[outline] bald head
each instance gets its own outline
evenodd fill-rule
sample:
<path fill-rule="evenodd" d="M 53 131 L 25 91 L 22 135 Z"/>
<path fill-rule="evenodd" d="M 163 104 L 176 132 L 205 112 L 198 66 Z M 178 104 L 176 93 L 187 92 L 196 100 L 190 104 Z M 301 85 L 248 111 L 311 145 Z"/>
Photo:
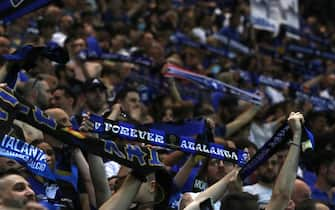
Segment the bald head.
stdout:
<path fill-rule="evenodd" d="M 292 199 L 296 204 L 299 203 L 304 200 L 311 198 L 311 191 L 309 187 L 304 181 L 297 179 L 296 178 L 294 185 L 294 189 L 292 195 Z"/>
<path fill-rule="evenodd" d="M 67 113 L 62 109 L 58 108 L 51 108 L 46 110 L 45 109 L 45 113 L 49 116 L 53 118 L 60 124 L 64 126 L 71 126 L 71 122 L 69 117 Z"/>
<path fill-rule="evenodd" d="M 329 210 L 329 207 L 322 203 L 317 202 L 316 205 L 316 210 Z"/>

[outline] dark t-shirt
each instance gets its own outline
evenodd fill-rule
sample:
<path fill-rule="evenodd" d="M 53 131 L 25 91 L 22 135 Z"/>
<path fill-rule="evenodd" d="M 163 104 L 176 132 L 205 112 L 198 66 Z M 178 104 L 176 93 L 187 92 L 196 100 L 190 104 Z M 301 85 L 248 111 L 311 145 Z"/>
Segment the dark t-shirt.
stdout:
<path fill-rule="evenodd" d="M 79 193 L 75 191 L 72 185 L 66 182 L 59 180 L 55 182 L 45 182 L 43 183 L 37 180 L 35 177 L 31 176 L 28 180 L 32 187 L 33 192 L 34 191 L 39 202 L 50 210 L 77 210 L 81 209 L 79 197 Z"/>

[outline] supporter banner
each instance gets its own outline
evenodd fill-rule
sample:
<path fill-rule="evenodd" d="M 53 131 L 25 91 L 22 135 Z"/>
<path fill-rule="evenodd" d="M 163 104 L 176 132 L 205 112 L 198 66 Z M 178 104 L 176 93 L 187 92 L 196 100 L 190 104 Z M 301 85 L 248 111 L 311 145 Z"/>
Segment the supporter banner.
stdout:
<path fill-rule="evenodd" d="M 277 152 L 280 147 L 284 146 L 288 142 L 292 135 L 289 125 L 286 123 L 281 126 L 269 140 L 259 149 L 250 161 L 248 161 L 246 165 L 240 170 L 239 175 L 243 181 L 246 178 L 261 165 L 274 154 Z M 301 151 L 306 152 L 314 149 L 315 145 L 314 141 L 314 137 L 310 130 L 305 127 L 303 127 L 301 138 L 302 138 L 301 143 Z"/>
<path fill-rule="evenodd" d="M 175 44 L 182 45 L 184 45 L 195 48 L 203 49 L 215 54 L 228 58 L 232 59 L 236 57 L 236 54 L 226 49 L 223 49 L 212 46 L 202 43 L 194 41 L 189 38 L 185 35 L 181 33 L 177 32 L 179 33 L 176 33 L 170 37 L 171 41 Z"/>
<path fill-rule="evenodd" d="M 55 176 L 48 166 L 45 153 L 40 149 L 25 142 L 8 135 L 4 135 L 0 143 L 0 156 L 15 160 L 24 166 L 30 171 L 35 174 L 46 178 L 50 180 L 55 180 Z"/>
<path fill-rule="evenodd" d="M 197 121 L 183 123 L 178 125 L 169 124 L 147 125 L 142 126 L 120 121 L 114 121 L 102 118 L 101 116 L 90 114 L 88 119 L 94 123 L 94 131 L 100 133 L 104 138 L 117 137 L 124 139 L 141 142 L 149 144 L 181 151 L 188 153 L 197 154 L 206 156 L 217 159 L 226 160 L 242 166 L 247 162 L 248 154 L 242 150 L 231 149 L 218 144 L 212 143 L 213 139 L 210 139 L 208 136 L 203 136 L 197 139 L 189 136 L 203 133 L 206 135 L 207 130 L 203 131 L 204 122 L 200 122 L 200 129 Z M 188 134 L 188 136 L 178 136 Z"/>
<path fill-rule="evenodd" d="M 5 23 L 9 23 L 18 18 L 33 11 L 46 5 L 52 2 L 52 0 L 0 0 L 0 20 L 1 20 Z"/>
<path fill-rule="evenodd" d="M 211 89 L 215 91 L 221 91 L 235 96 L 239 98 L 240 99 L 247 101 L 254 104 L 260 105 L 262 104 L 262 100 L 261 96 L 258 95 L 238 88 L 220 81 L 198 74 L 192 72 L 184 69 L 183 68 L 172 65 L 167 65 L 167 70 L 164 75 L 168 77 L 174 77 L 189 80 L 205 87 Z"/>
<path fill-rule="evenodd" d="M 299 29 L 299 19 L 298 4 L 298 0 L 280 0 L 276 1 L 270 0 L 250 0 L 251 14 L 251 21 L 254 27 L 258 29 L 271 31 L 277 33 L 278 33 L 280 24 L 288 25 L 294 28 Z"/>
<path fill-rule="evenodd" d="M 123 62 L 127 62 L 143 66 L 148 67 L 153 67 L 154 65 L 153 61 L 150 59 L 146 57 L 132 56 L 128 56 L 120 54 L 114 53 L 105 53 L 99 54 L 95 51 L 86 49 L 86 50 L 81 51 L 78 55 L 79 59 L 84 60 L 106 60 Z"/>

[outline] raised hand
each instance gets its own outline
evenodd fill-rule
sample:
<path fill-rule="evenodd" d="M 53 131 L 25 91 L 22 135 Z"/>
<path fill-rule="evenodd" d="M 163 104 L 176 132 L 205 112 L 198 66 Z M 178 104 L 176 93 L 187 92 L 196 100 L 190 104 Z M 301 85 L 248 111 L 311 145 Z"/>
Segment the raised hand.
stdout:
<path fill-rule="evenodd" d="M 288 118 L 288 123 L 293 133 L 300 131 L 301 131 L 302 123 L 304 123 L 304 119 L 303 115 L 299 112 L 291 112 Z"/>

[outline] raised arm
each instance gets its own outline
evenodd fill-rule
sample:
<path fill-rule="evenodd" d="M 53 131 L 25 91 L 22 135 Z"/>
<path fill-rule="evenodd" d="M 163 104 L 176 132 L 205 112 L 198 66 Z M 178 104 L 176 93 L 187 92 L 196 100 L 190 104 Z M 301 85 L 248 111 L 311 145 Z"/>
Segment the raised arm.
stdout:
<path fill-rule="evenodd" d="M 302 127 L 301 123 L 303 120 L 303 116 L 299 112 L 295 113 L 292 112 L 288 118 L 288 122 L 293 133 L 293 138 L 290 144 L 289 151 L 284 163 L 277 178 L 273 189 L 271 198 L 270 202 L 265 210 L 284 210 L 287 206 L 291 196 L 295 179 L 296 179 L 296 175 L 299 159 L 300 148 Z"/>
<path fill-rule="evenodd" d="M 84 183 L 86 190 L 88 194 L 90 204 L 94 207 L 96 207 L 96 199 L 95 192 L 89 168 L 89 166 L 83 154 L 79 148 L 75 148 L 73 152 L 73 157 L 76 164 L 78 167 L 80 175 L 81 173 L 82 180 Z"/>
<path fill-rule="evenodd" d="M 241 114 L 231 122 L 226 125 L 226 132 L 225 137 L 229 137 L 251 121 L 256 115 L 259 110 L 260 110 L 261 106 L 255 105 L 253 105 Z"/>
<path fill-rule="evenodd" d="M 195 156 L 191 155 L 182 167 L 175 176 L 174 179 L 174 181 L 176 185 L 178 188 L 182 188 L 186 182 L 189 176 L 192 171 L 193 167 L 195 167 L 198 161 L 199 160 L 205 157 L 199 156 Z"/>
<path fill-rule="evenodd" d="M 137 194 L 142 182 L 134 176 L 130 174 L 126 178 L 124 182 L 118 191 L 103 204 L 99 209 L 100 210 L 114 210 L 129 209 L 129 208 Z"/>
<path fill-rule="evenodd" d="M 210 198 L 213 203 L 217 202 L 222 197 L 226 190 L 229 183 L 235 180 L 238 176 L 238 169 L 235 169 L 230 172 L 224 177 L 213 185 L 202 192 L 198 195 L 192 203 L 185 208 L 185 210 L 199 210 L 200 208 L 200 203 L 205 200 L 209 198 Z"/>

